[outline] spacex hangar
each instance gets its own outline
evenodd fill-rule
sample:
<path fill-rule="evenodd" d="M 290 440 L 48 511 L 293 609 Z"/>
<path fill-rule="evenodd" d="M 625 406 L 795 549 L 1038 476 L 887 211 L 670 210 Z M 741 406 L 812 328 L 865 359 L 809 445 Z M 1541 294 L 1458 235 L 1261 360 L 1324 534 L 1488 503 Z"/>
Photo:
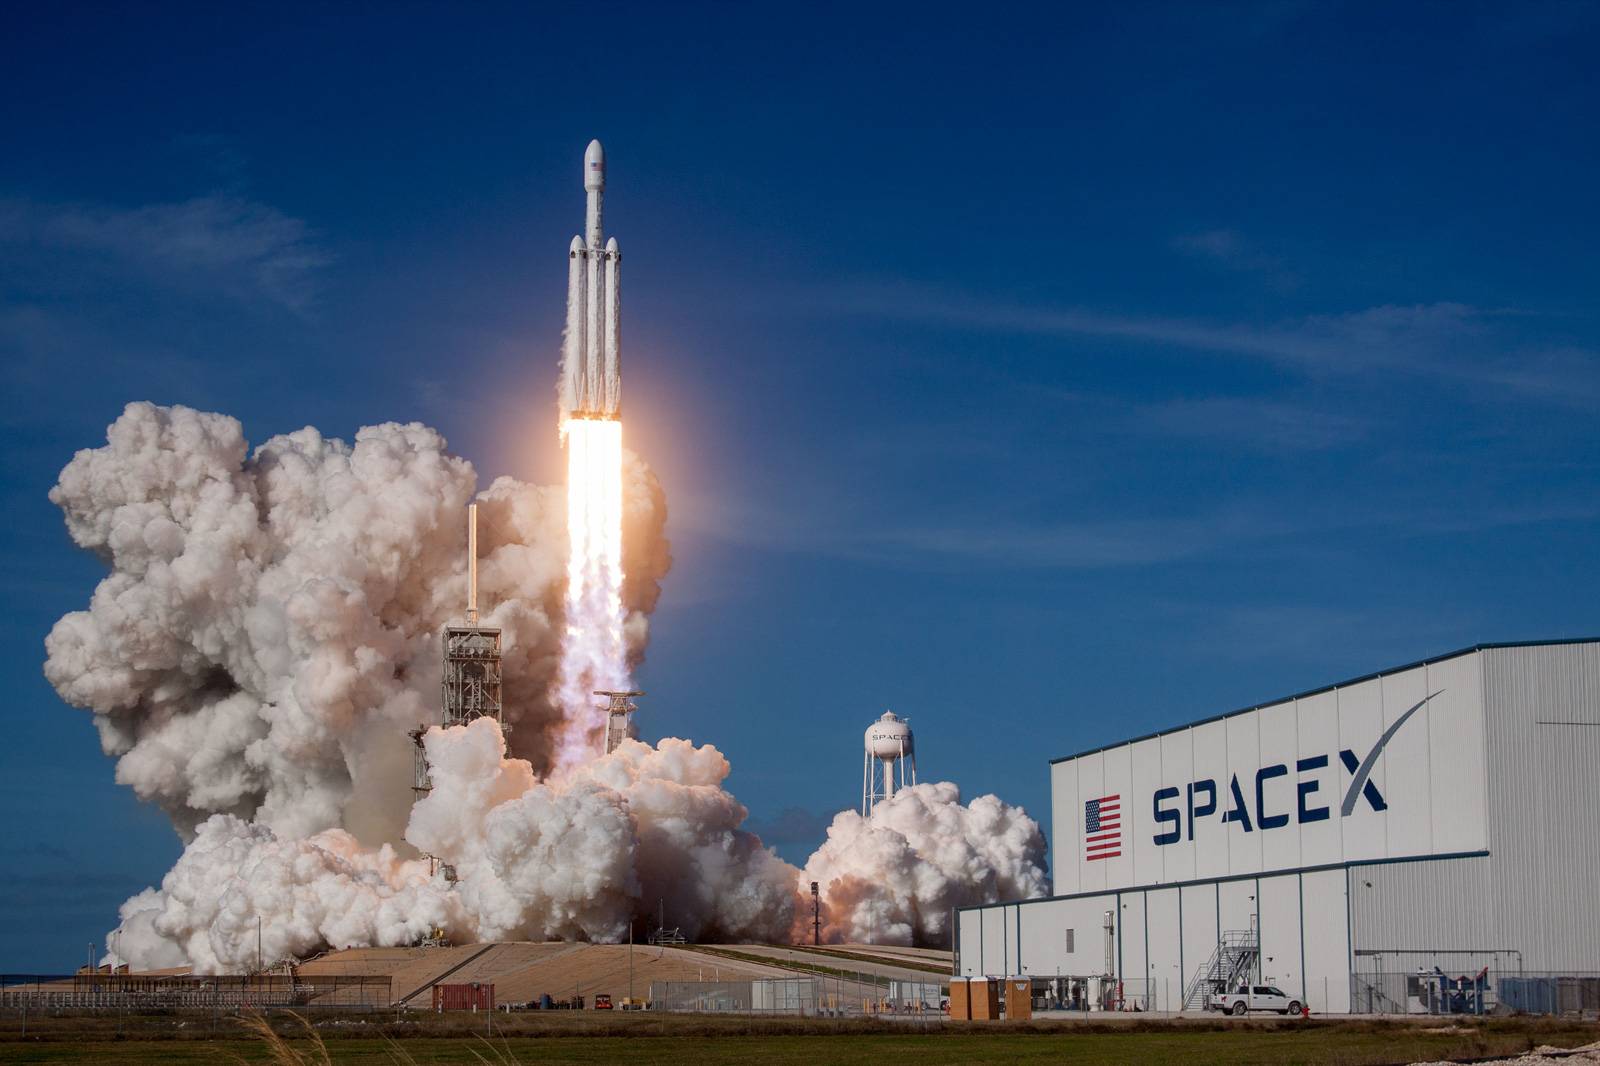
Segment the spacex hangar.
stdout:
<path fill-rule="evenodd" d="M 1050 898 L 966 908 L 956 912 L 955 975 L 1033 978 L 1036 995 L 1083 1009 L 1197 1010 L 1217 991 L 1268 985 L 1319 1014 L 1563 1009 L 1551 999 L 1595 997 L 1600 984 L 1600 639 L 1477 646 L 1051 762 L 1054 892 Z"/>

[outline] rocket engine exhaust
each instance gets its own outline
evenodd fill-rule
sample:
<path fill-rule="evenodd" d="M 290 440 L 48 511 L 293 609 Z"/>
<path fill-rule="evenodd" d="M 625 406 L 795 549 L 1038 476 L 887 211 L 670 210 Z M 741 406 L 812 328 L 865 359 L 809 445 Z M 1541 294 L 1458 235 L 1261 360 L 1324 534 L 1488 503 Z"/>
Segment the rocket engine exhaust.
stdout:
<path fill-rule="evenodd" d="M 569 769 L 602 754 L 608 714 L 591 696 L 596 689 L 625 691 L 631 687 L 627 665 L 622 598 L 622 474 L 621 423 L 612 419 L 579 419 L 567 423 L 565 437 L 568 454 L 568 525 L 569 549 L 565 603 L 566 620 L 557 683 L 565 723 L 555 756 L 555 770 Z"/>

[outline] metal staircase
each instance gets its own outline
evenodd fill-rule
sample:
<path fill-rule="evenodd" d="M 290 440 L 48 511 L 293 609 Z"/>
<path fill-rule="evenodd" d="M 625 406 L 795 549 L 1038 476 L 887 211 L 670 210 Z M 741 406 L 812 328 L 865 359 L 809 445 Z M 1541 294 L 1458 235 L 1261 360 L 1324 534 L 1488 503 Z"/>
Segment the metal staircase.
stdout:
<path fill-rule="evenodd" d="M 1256 929 L 1224 931 L 1218 942 L 1216 950 L 1208 961 L 1197 969 L 1193 978 L 1185 990 L 1182 1010 L 1202 1009 L 1210 995 L 1235 987 L 1240 983 L 1249 984 L 1259 958 L 1259 942 Z"/>

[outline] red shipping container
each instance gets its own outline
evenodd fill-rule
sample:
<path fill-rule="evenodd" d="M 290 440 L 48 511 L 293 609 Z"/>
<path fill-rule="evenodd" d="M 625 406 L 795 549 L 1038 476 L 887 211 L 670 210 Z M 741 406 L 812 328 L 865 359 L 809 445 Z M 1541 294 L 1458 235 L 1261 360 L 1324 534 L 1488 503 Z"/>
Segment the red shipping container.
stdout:
<path fill-rule="evenodd" d="M 469 983 L 469 984 L 437 984 L 432 987 L 433 1010 L 494 1010 L 494 984 Z"/>

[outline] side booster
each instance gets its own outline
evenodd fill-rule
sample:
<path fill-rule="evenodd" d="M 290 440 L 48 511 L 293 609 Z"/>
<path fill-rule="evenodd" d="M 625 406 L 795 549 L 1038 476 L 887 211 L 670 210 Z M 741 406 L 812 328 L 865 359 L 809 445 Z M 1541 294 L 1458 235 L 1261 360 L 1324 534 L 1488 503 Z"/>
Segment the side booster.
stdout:
<path fill-rule="evenodd" d="M 563 419 L 616 419 L 620 417 L 619 251 L 616 238 L 604 239 L 602 221 L 605 168 L 604 152 L 599 140 L 592 140 L 584 156 L 584 185 L 587 201 L 587 237 L 574 236 L 569 249 L 567 317 L 563 348 L 560 400 Z"/>

